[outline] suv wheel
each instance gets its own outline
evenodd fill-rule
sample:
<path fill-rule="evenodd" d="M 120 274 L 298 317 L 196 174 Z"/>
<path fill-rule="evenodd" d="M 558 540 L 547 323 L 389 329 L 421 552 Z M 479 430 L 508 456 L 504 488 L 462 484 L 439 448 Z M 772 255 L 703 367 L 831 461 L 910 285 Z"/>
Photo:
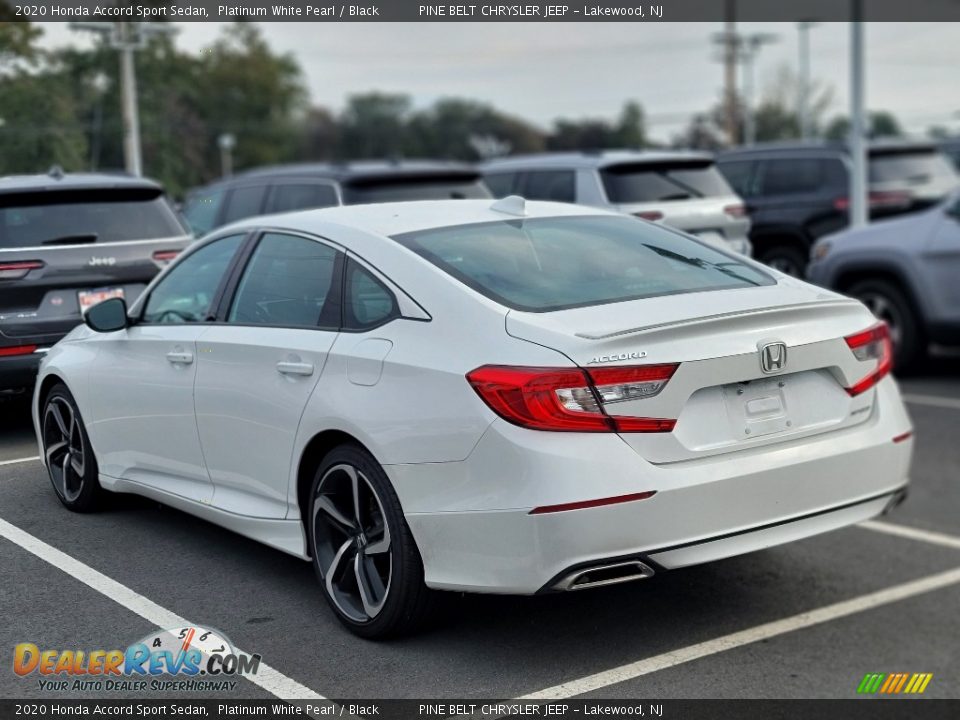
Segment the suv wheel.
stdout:
<path fill-rule="evenodd" d="M 911 303 L 901 289 L 893 283 L 883 280 L 864 280 L 856 283 L 847 290 L 848 294 L 863 302 L 877 318 L 886 322 L 890 329 L 891 340 L 894 347 L 894 368 L 906 369 L 917 362 L 925 352 L 925 343 L 918 316 Z"/>
<path fill-rule="evenodd" d="M 425 586 L 421 556 L 404 518 L 398 498 L 381 466 L 362 447 L 343 445 L 330 452 L 317 470 L 312 486 L 308 526 L 314 566 L 326 599 L 341 622 L 355 634 L 368 638 L 380 638 L 407 633 L 420 627 L 432 607 L 433 593 Z"/>
<path fill-rule="evenodd" d="M 772 268 L 792 277 L 803 278 L 807 264 L 807 259 L 801 249 L 792 245 L 775 245 L 759 251 L 756 259 Z"/>

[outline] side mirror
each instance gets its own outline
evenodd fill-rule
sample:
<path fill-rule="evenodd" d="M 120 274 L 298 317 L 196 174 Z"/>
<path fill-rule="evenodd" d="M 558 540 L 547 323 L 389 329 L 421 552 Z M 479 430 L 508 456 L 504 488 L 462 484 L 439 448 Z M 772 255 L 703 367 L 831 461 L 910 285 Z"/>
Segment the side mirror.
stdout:
<path fill-rule="evenodd" d="M 85 324 L 97 332 L 106 333 L 123 329 L 128 326 L 127 307 L 123 298 L 111 298 L 96 304 L 87 311 L 84 317 Z"/>

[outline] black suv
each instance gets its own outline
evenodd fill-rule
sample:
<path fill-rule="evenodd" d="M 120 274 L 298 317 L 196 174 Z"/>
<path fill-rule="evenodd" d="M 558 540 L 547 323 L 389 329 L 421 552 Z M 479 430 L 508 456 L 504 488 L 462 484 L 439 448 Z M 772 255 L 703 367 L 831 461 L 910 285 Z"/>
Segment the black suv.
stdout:
<path fill-rule="evenodd" d="M 142 179 L 102 174 L 64 174 L 56 168 L 46 175 L 0 177 L 0 392 L 32 386 L 41 354 L 82 321 L 82 313 L 101 299 L 120 296 L 132 302 L 157 272 L 192 241 L 188 230 L 168 202 L 160 185 Z"/>
<path fill-rule="evenodd" d="M 197 236 L 202 235 L 222 225 L 251 216 L 333 206 L 413 200 L 460 199 L 480 199 L 493 197 L 485 186 L 478 170 L 462 164 L 430 161 L 367 161 L 339 164 L 296 164 L 255 169 L 188 192 L 182 211 Z"/>
<path fill-rule="evenodd" d="M 752 220 L 751 239 L 756 259 L 796 277 L 804 274 L 811 245 L 820 237 L 845 228 L 849 218 L 849 156 L 843 144 L 823 142 L 763 144 L 723 152 L 717 159 L 719 169 L 746 203 Z M 935 144 L 900 141 L 875 141 L 868 149 L 869 211 L 872 218 L 888 217 L 927 208 L 940 201 L 960 182 L 960 178 L 948 159 Z"/>

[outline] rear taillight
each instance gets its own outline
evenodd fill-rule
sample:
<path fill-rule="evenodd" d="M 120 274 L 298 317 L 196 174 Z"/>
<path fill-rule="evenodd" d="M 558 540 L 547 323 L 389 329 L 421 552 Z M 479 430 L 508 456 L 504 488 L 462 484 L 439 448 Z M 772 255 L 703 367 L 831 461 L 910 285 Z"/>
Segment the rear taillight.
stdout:
<path fill-rule="evenodd" d="M 747 210 L 745 205 L 741 204 L 735 204 L 733 205 L 729 205 L 723 208 L 723 212 L 729 216 L 735 218 L 743 218 L 747 216 Z"/>
<path fill-rule="evenodd" d="M 0 262 L 0 280 L 13 280 L 20 279 L 26 276 L 30 271 L 43 268 L 45 266 L 43 262 L 38 260 L 25 261 Z"/>
<path fill-rule="evenodd" d="M 483 366 L 467 374 L 467 380 L 493 411 L 511 423 L 531 429 L 576 432 L 671 432 L 677 422 L 672 419 L 636 417 L 617 415 L 610 406 L 620 402 L 651 397 L 659 393 L 677 369 L 677 364 L 601 368 L 592 370 L 528 367 Z"/>
<path fill-rule="evenodd" d="M 846 389 L 851 397 L 857 396 L 868 390 L 875 385 L 893 369 L 893 351 L 888 326 L 882 322 L 866 330 L 844 338 L 846 342 L 857 359 L 863 362 L 873 360 L 877 362 L 875 369 L 852 386 Z"/>
<path fill-rule="evenodd" d="M 34 353 L 38 347 L 37 345 L 26 345 L 24 346 L 4 347 L 0 348 L 0 357 L 5 357 L 27 355 Z"/>
<path fill-rule="evenodd" d="M 162 265 L 167 264 L 178 256 L 180 252 L 179 250 L 161 250 L 153 253 L 152 257 L 154 261 Z"/>
<path fill-rule="evenodd" d="M 868 194 L 868 204 L 871 209 L 878 209 L 901 208 L 907 207 L 911 204 L 912 198 L 909 192 L 895 191 L 873 191 Z M 849 210 L 850 204 L 849 198 L 845 196 L 835 199 L 833 204 L 835 209 L 841 211 L 845 211 Z"/>
<path fill-rule="evenodd" d="M 649 211 L 643 211 L 634 213 L 635 216 L 642 219 L 653 222 L 661 220 L 664 216 L 662 212 L 654 210 Z"/>

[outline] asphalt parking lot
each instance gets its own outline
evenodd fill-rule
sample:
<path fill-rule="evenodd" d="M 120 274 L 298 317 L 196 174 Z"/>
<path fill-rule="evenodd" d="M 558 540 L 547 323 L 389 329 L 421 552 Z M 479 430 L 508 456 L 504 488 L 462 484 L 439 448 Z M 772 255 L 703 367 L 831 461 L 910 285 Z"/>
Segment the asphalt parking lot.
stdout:
<path fill-rule="evenodd" d="M 340 628 L 322 599 L 309 565 L 174 510 L 132 496 L 114 496 L 106 511 L 83 517 L 61 508 L 39 463 L 25 400 L 4 400 L 0 406 L 0 650 L 9 654 L 16 643 L 29 641 L 46 648 L 124 648 L 172 617 L 223 630 L 238 647 L 261 654 L 274 673 L 257 684 L 242 679 L 231 698 L 291 697 L 308 691 L 327 698 L 497 698 L 585 696 L 611 698 L 853 698 L 865 672 L 933 672 L 924 698 L 960 698 L 960 428 L 960 360 L 933 361 L 920 375 L 901 382 L 917 435 L 910 497 L 904 505 L 880 521 L 713 564 L 665 574 L 646 581 L 586 592 L 533 598 L 451 597 L 443 617 L 427 634 L 386 643 L 364 642 Z M 50 697 L 38 687 L 36 675 L 21 679 L 10 670 L 9 657 L 0 670 L 0 696 L 8 698 Z"/>

